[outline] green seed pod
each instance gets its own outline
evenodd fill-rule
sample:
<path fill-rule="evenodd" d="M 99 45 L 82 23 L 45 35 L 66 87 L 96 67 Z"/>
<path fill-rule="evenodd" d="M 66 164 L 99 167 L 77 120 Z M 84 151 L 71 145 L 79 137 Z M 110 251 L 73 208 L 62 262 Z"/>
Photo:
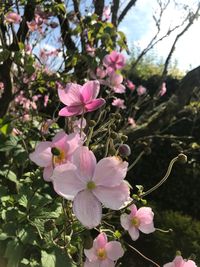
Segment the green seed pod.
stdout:
<path fill-rule="evenodd" d="M 118 149 L 119 151 L 120 156 L 125 157 L 130 156 L 131 152 L 131 151 L 130 147 L 126 144 L 121 144 L 123 145 L 120 145 Z"/>
<path fill-rule="evenodd" d="M 88 123 L 89 128 L 90 127 L 94 127 L 96 124 L 97 123 L 93 120 L 89 120 Z"/>
<path fill-rule="evenodd" d="M 59 156 L 60 154 L 60 150 L 58 148 L 54 147 L 51 148 L 51 153 L 55 156 Z"/>
<path fill-rule="evenodd" d="M 121 138 L 122 141 L 125 142 L 129 139 L 128 138 L 126 135 L 122 135 Z"/>
<path fill-rule="evenodd" d="M 118 136 L 119 135 L 115 132 L 113 130 L 110 134 L 110 136 L 112 139 L 116 139 Z"/>

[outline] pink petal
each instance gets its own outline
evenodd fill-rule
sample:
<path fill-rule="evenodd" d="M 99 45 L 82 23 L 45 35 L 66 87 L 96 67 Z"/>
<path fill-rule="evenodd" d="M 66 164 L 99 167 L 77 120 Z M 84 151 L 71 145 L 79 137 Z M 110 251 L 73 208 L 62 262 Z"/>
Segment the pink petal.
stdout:
<path fill-rule="evenodd" d="M 155 230 L 153 222 L 149 224 L 140 224 L 138 228 L 140 231 L 146 234 L 149 234 L 154 232 Z"/>
<path fill-rule="evenodd" d="M 77 168 L 80 178 L 85 184 L 90 180 L 92 179 L 96 165 L 96 159 L 92 151 L 89 150 L 88 147 L 84 146 L 77 148 L 72 157 L 72 161 Z"/>
<path fill-rule="evenodd" d="M 68 163 L 57 166 L 54 170 L 51 179 L 53 183 L 54 189 L 58 195 L 60 195 L 65 198 L 71 200 L 76 196 L 78 192 L 79 192 L 85 188 L 85 186 L 82 181 L 78 178 L 77 174 L 77 170 L 76 166 L 69 162 Z"/>
<path fill-rule="evenodd" d="M 108 66 L 111 64 L 110 55 L 106 55 L 103 60 L 103 65 L 107 67 Z"/>
<path fill-rule="evenodd" d="M 57 133 L 52 140 L 52 146 L 55 147 L 59 148 L 65 151 L 69 150 L 68 149 L 68 145 L 67 143 L 68 135 L 63 131 L 61 131 Z"/>
<path fill-rule="evenodd" d="M 65 89 L 58 89 L 58 93 L 60 101 L 64 104 L 68 106 L 72 106 L 81 104 L 81 96 L 80 91 L 82 87 L 81 85 L 73 83 L 68 83 Z"/>
<path fill-rule="evenodd" d="M 103 105 L 105 104 L 105 100 L 101 98 L 97 98 L 99 99 L 95 99 L 93 100 L 89 103 L 85 105 L 86 112 L 90 112 L 95 110 L 99 108 Z"/>
<path fill-rule="evenodd" d="M 114 267 L 115 265 L 115 264 L 112 260 L 108 259 L 104 259 L 106 260 L 100 260 L 99 263 L 99 267 Z"/>
<path fill-rule="evenodd" d="M 109 56 L 110 58 L 111 63 L 112 62 L 116 62 L 117 59 L 119 54 L 117 51 L 112 51 Z"/>
<path fill-rule="evenodd" d="M 35 163 L 39 166 L 42 167 L 47 167 L 51 165 L 52 163 L 52 158 L 51 147 L 52 143 L 50 142 L 40 142 L 36 147 L 35 151 L 31 153 L 30 152 L 29 158 Z"/>
<path fill-rule="evenodd" d="M 99 267 L 100 265 L 100 261 L 98 260 L 90 262 L 87 260 L 86 261 L 84 264 L 84 267 Z"/>
<path fill-rule="evenodd" d="M 124 255 L 124 251 L 120 243 L 121 242 L 115 241 L 111 241 L 107 243 L 105 248 L 107 253 L 107 257 L 113 261 L 115 261 L 122 257 Z"/>
<path fill-rule="evenodd" d="M 143 207 L 139 209 L 138 210 L 136 214 L 136 215 L 139 219 L 142 224 L 148 224 L 152 222 L 153 221 L 154 213 L 153 213 L 151 208 L 149 207 Z"/>
<path fill-rule="evenodd" d="M 104 248 L 107 243 L 107 237 L 105 233 L 100 233 L 94 241 L 93 243 L 93 247 L 97 250 L 101 248 Z"/>
<path fill-rule="evenodd" d="M 80 134 L 76 133 L 71 133 L 73 134 L 69 134 L 67 138 L 68 151 L 67 149 L 68 160 L 69 158 L 70 160 L 70 157 L 78 147 L 82 145 L 83 142 L 81 138 L 80 139 Z"/>
<path fill-rule="evenodd" d="M 83 85 L 81 89 L 81 93 L 83 100 L 83 101 L 85 104 L 91 101 L 97 97 L 99 93 L 100 88 L 100 84 L 98 80 L 94 80 L 96 81 L 89 81 Z"/>
<path fill-rule="evenodd" d="M 79 105 L 75 106 L 71 106 L 62 108 L 59 112 L 59 116 L 65 116 L 67 117 L 79 115 L 83 113 L 83 106 L 81 105 L 77 106 Z"/>
<path fill-rule="evenodd" d="M 83 190 L 76 195 L 74 199 L 73 205 L 73 209 L 74 213 L 79 221 L 86 227 L 90 229 L 91 229 L 99 225 L 101 221 L 102 213 L 102 208 L 101 204 L 95 196 L 88 190 Z"/>
<path fill-rule="evenodd" d="M 124 213 L 126 214 L 122 214 L 120 217 L 120 221 L 122 226 L 125 230 L 129 230 L 129 229 L 131 226 L 131 222 L 128 214 Z"/>
<path fill-rule="evenodd" d="M 114 210 L 118 210 L 122 208 L 126 203 L 129 199 L 129 195 L 130 193 L 128 185 L 124 182 L 121 183 L 121 184 L 115 187 L 111 187 L 97 186 L 93 191 L 94 194 L 102 204 L 106 207 Z"/>
<path fill-rule="evenodd" d="M 139 238 L 139 231 L 136 227 L 132 226 L 133 227 L 129 228 L 128 233 L 129 231 L 129 234 L 134 242 L 135 241 Z"/>
<path fill-rule="evenodd" d="M 113 91 L 116 93 L 125 93 L 126 88 L 125 87 L 124 85 L 120 84 L 118 85 L 114 87 L 113 86 Z"/>
<path fill-rule="evenodd" d="M 125 161 L 120 160 L 116 157 L 108 157 L 100 160 L 97 164 L 94 175 L 94 179 L 93 179 L 96 185 L 100 185 L 108 187 L 111 187 L 119 185 L 125 177 L 127 173 L 128 163 Z"/>
<path fill-rule="evenodd" d="M 134 217 L 135 216 L 137 212 L 137 208 L 135 204 L 131 204 L 133 205 L 129 206 L 129 208 L 131 211 L 131 216 Z"/>
<path fill-rule="evenodd" d="M 84 249 L 84 253 L 87 258 L 89 261 L 93 261 L 97 260 L 96 251 L 97 250 L 93 247 L 90 249 Z"/>
<path fill-rule="evenodd" d="M 51 166 L 47 167 L 45 167 L 43 171 L 43 177 L 45 181 L 50 182 L 51 181 L 51 177 L 53 173 L 53 167 Z"/>

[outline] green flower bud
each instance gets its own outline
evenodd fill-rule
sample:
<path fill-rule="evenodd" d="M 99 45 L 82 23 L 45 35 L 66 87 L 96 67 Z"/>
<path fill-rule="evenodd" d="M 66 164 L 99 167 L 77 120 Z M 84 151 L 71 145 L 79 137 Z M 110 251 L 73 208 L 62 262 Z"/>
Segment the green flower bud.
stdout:
<path fill-rule="evenodd" d="M 58 148 L 54 147 L 51 148 L 51 153 L 55 156 L 59 156 L 60 154 L 60 150 Z"/>

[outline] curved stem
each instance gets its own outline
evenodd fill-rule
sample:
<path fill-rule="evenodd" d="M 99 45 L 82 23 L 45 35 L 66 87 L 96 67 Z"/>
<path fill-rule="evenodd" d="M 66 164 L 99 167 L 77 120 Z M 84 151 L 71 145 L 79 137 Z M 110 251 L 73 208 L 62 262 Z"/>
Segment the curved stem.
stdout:
<path fill-rule="evenodd" d="M 141 193 L 140 197 L 144 197 L 151 193 L 157 189 L 166 181 L 170 174 L 172 170 L 172 168 L 174 164 L 178 159 L 179 161 L 179 157 L 178 156 L 174 158 L 170 161 L 170 162 L 166 173 L 164 177 L 154 186 L 142 194 Z"/>
<path fill-rule="evenodd" d="M 132 246 L 127 243 L 128 246 L 137 253 L 143 258 L 148 261 L 155 265 L 155 266 L 159 267 L 161 266 L 149 258 L 147 257 L 138 250 Z"/>

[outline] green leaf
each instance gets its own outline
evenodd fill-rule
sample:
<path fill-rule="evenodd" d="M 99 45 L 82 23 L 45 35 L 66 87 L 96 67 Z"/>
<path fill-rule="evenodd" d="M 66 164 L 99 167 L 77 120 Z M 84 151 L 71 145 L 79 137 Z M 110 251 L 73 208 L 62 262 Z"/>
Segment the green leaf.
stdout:
<path fill-rule="evenodd" d="M 26 195 L 22 195 L 19 199 L 18 201 L 19 205 L 23 206 L 23 207 L 27 208 L 28 204 L 28 200 Z"/>
<path fill-rule="evenodd" d="M 0 62 L 4 62 L 5 61 L 9 58 L 10 54 L 10 51 L 4 48 L 3 51 L 0 52 Z"/>
<path fill-rule="evenodd" d="M 5 253 L 5 256 L 7 259 L 8 260 L 7 267 L 18 267 L 19 265 L 19 263 L 22 257 L 23 248 L 21 244 L 18 243 L 17 239 L 16 239 L 8 242 Z"/>
<path fill-rule="evenodd" d="M 50 251 L 42 251 L 41 254 L 41 259 L 42 267 L 59 267 L 63 266 L 72 267 L 76 267 L 76 266 L 65 252 L 64 254 L 63 251 L 57 247 L 55 247 Z"/>

